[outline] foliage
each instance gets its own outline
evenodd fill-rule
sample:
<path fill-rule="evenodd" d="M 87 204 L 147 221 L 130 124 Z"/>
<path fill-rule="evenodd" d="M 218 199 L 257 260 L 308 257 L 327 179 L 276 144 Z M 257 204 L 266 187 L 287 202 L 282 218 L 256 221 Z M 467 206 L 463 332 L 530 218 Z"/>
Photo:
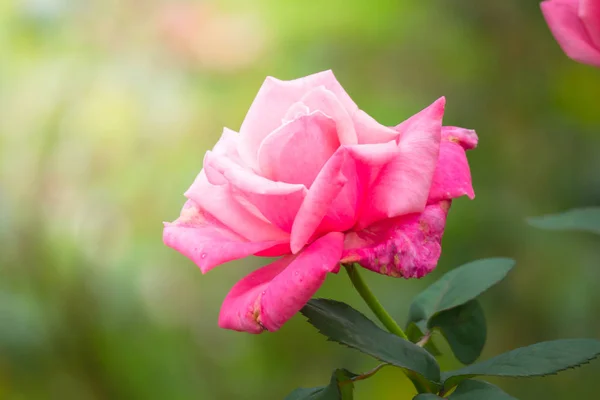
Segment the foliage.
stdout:
<path fill-rule="evenodd" d="M 423 338 L 418 338 L 418 345 L 382 330 L 362 314 L 345 303 L 326 299 L 312 299 L 301 311 L 312 325 L 330 340 L 343 344 L 390 364 L 419 374 L 429 380 L 431 384 L 424 387 L 416 386 L 420 393 L 414 400 L 436 399 L 455 388 L 448 398 L 458 400 L 486 398 L 497 400 L 513 398 L 497 387 L 485 382 L 469 379 L 479 376 L 527 377 L 546 376 L 587 363 L 600 355 L 600 340 L 590 339 L 567 339 L 539 343 L 507 352 L 487 360 L 472 364 L 480 355 L 486 338 L 486 325 L 482 307 L 476 297 L 505 277 L 515 263 L 509 259 L 487 259 L 466 264 L 448 273 L 414 298 L 409 315 L 409 326 L 423 326 L 429 329 L 440 329 L 456 357 L 465 364 L 471 364 L 457 370 L 443 372 L 440 377 L 439 366 L 433 356 L 422 348 L 430 338 L 429 333 Z M 348 386 L 345 396 L 340 392 L 335 374 L 329 386 L 311 389 L 296 389 L 287 399 L 351 399 L 353 386 Z"/>

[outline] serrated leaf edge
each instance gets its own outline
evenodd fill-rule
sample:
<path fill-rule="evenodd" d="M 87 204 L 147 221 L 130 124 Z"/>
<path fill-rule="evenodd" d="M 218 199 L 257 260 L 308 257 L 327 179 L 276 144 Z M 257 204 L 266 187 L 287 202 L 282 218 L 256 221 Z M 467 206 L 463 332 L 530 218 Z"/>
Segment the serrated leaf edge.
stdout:
<path fill-rule="evenodd" d="M 389 364 L 406 371 L 411 371 L 421 376 L 428 381 L 437 385 L 440 386 L 442 381 L 441 376 L 441 370 L 440 373 L 440 382 L 433 381 L 416 371 L 411 370 L 411 369 L 396 365 L 371 354 L 366 353 L 355 347 L 338 340 L 331 338 L 321 330 L 321 329 L 314 325 L 312 319 L 306 315 L 302 308 L 300 312 L 307 320 L 317 331 L 319 333 L 325 337 L 327 341 L 336 343 L 348 348 L 359 353 L 367 355 L 385 363 Z M 396 337 L 401 340 L 405 340 L 405 339 L 401 338 L 383 330 L 361 312 L 351 307 L 355 311 L 361 315 L 371 323 L 376 328 L 391 336 Z M 343 304 L 349 306 L 345 303 L 333 299 L 321 298 L 320 298 L 310 300 L 321 300 L 330 301 Z M 437 365 L 437 359 L 428 352 L 426 353 L 433 358 Z M 414 344 L 410 341 L 406 340 L 409 343 Z"/>
<path fill-rule="evenodd" d="M 442 372 L 441 378 L 443 390 L 448 390 L 457 385 L 464 380 L 480 376 L 486 376 L 503 377 L 521 379 L 552 376 L 557 375 L 562 372 L 569 370 L 574 370 L 582 367 L 590 363 L 600 356 L 600 351 L 581 362 L 558 369 L 552 372 L 540 374 L 529 374 L 527 375 L 519 374 L 469 374 L 463 375 L 459 374 L 447 375 L 449 372 Z M 446 382 L 453 378 L 464 378 L 447 388 Z M 459 369 L 453 372 L 457 372 L 464 368 Z M 465 369 L 473 365 L 471 365 L 464 367 Z M 494 357 L 497 357 L 503 354 L 501 354 Z"/>

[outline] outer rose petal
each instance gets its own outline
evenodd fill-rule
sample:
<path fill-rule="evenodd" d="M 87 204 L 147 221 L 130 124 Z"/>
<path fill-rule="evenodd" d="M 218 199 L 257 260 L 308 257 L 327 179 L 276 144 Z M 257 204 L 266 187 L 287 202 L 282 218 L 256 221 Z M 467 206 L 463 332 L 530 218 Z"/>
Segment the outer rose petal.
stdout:
<path fill-rule="evenodd" d="M 600 49 L 593 42 L 583 22 L 578 15 L 578 11 L 579 0 L 549 0 L 541 3 L 541 8 L 551 31 L 564 52 L 571 58 L 582 63 L 588 64 L 600 67 Z"/>
<path fill-rule="evenodd" d="M 450 201 L 444 201 L 427 206 L 423 213 L 407 215 L 379 222 L 362 231 L 348 233 L 345 239 L 344 250 L 341 263 L 357 263 L 366 268 L 382 274 L 395 277 L 420 278 L 432 271 L 436 266 L 441 253 L 441 241 L 445 225 L 447 212 L 450 205 Z"/>
<path fill-rule="evenodd" d="M 255 208 L 265 218 L 277 227 L 286 232 L 290 232 L 296 214 L 306 195 L 307 189 L 303 184 L 290 184 L 282 182 L 275 182 L 258 175 L 250 170 L 240 167 L 227 158 L 219 156 L 211 152 L 207 152 L 204 163 L 205 169 L 215 175 L 220 173 L 238 195 L 237 201 L 244 201 Z"/>
<path fill-rule="evenodd" d="M 372 184 L 370 194 L 361 212 L 357 227 L 361 229 L 379 220 L 422 211 L 426 204 L 433 176 L 438 159 L 441 134 L 442 119 L 444 111 L 445 99 L 441 98 L 428 107 L 395 128 L 401 133 L 398 142 L 398 153 L 394 159 L 384 166 L 376 179 Z"/>
<path fill-rule="evenodd" d="M 466 195 L 473 200 L 475 195 L 473 189 L 469 165 L 465 153 L 465 149 L 475 147 L 477 143 L 477 135 L 474 131 L 456 127 L 442 127 L 442 140 L 440 146 L 440 152 L 429 195 L 428 204 L 436 203 L 442 200 L 447 200 Z"/>
<path fill-rule="evenodd" d="M 280 241 L 290 237 L 288 234 L 262 218 L 257 211 L 253 210 L 251 205 L 241 204 L 235 197 L 228 185 L 214 185 L 209 182 L 207 178 L 204 170 L 202 170 L 194 182 L 185 194 L 187 198 L 193 200 L 201 208 L 205 210 L 217 220 L 234 232 L 251 241 Z"/>
<path fill-rule="evenodd" d="M 263 140 L 274 130 L 280 126 L 289 108 L 311 90 L 319 86 L 323 86 L 334 94 L 346 110 L 351 114 L 358 108 L 344 90 L 330 70 L 289 81 L 282 81 L 272 77 L 267 77 L 260 89 L 247 114 L 240 129 L 241 140 L 239 150 L 242 159 L 254 170 L 258 170 L 258 151 Z"/>
<path fill-rule="evenodd" d="M 260 147 L 258 159 L 260 170 L 263 176 L 271 180 L 304 185 L 308 189 L 323 166 L 340 145 L 337 134 L 335 121 L 318 110 L 307 115 L 303 115 L 281 126 L 264 139 Z"/>
<path fill-rule="evenodd" d="M 225 262 L 245 257 L 270 248 L 280 243 L 276 241 L 250 242 L 234 232 L 197 206 L 192 200 L 188 200 L 181 212 L 181 216 L 174 223 L 165 223 L 163 234 L 163 240 L 166 245 L 178 251 L 190 259 L 200 267 L 203 274 L 211 269 Z"/>
<path fill-rule="evenodd" d="M 475 130 L 467 129 L 459 127 L 449 126 L 443 126 L 441 133 L 443 141 L 448 141 L 460 144 L 465 150 L 470 150 L 476 148 L 478 144 L 478 137 Z"/>
<path fill-rule="evenodd" d="M 337 272 L 339 268 L 339 261 L 342 251 L 344 238 L 342 233 L 329 233 L 313 243 L 297 255 L 284 257 L 268 265 L 253 272 L 238 282 L 225 298 L 219 318 L 219 327 L 258 334 L 264 330 L 276 331 L 306 304 L 322 284 L 328 272 Z"/>

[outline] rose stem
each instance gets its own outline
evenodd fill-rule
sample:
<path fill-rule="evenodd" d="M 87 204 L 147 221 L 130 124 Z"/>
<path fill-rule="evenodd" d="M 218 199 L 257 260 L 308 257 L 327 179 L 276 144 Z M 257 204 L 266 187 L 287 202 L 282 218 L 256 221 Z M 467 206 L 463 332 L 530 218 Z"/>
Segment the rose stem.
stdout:
<path fill-rule="evenodd" d="M 409 340 L 407 336 L 402 329 L 383 307 L 366 283 L 355 266 L 348 264 L 343 264 L 354 287 L 365 302 L 380 321 L 388 330 L 390 332 L 406 340 Z M 419 376 L 414 371 L 402 370 L 412 382 L 419 393 L 425 393 L 430 392 Z"/>

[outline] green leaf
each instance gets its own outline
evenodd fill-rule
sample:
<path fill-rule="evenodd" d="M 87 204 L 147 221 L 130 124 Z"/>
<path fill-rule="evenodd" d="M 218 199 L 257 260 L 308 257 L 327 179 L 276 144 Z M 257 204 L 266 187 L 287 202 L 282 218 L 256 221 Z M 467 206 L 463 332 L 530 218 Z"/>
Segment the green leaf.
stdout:
<path fill-rule="evenodd" d="M 424 336 L 424 334 L 420 327 L 414 322 L 410 322 L 407 327 L 405 332 L 411 342 L 416 343 L 421 340 Z M 442 355 L 441 351 L 438 348 L 435 344 L 433 338 L 430 338 L 427 342 L 423 348 L 427 350 L 432 356 L 436 357 Z M 426 328 L 426 324 L 424 324 Z"/>
<path fill-rule="evenodd" d="M 576 367 L 589 362 L 600 355 L 600 341 L 593 339 L 565 339 L 538 343 L 530 346 L 519 348 L 497 356 L 485 361 L 456 370 L 443 373 L 444 388 L 447 390 L 464 380 L 476 376 L 529 377 L 551 375 L 567 369 Z"/>
<path fill-rule="evenodd" d="M 440 375 L 439 365 L 433 356 L 419 346 L 381 329 L 362 314 L 345 303 L 326 299 L 312 299 L 300 312 L 307 317 L 309 322 L 330 340 L 343 344 L 390 364 L 416 372 L 432 382 L 439 383 Z"/>
<path fill-rule="evenodd" d="M 527 219 L 528 223 L 533 226 L 541 229 L 565 231 L 583 231 L 600 234 L 600 207 L 589 207 L 569 210 L 562 213 L 548 215 L 537 217 L 532 217 Z"/>
<path fill-rule="evenodd" d="M 291 392 L 284 400 L 353 400 L 353 394 L 354 384 L 350 380 L 358 375 L 355 374 L 345 369 L 336 369 L 332 375 L 329 385 L 313 388 L 298 388 Z"/>
<path fill-rule="evenodd" d="M 443 399 L 443 398 L 431 393 L 421 393 L 423 394 L 419 394 L 412 399 L 414 400 L 436 400 Z"/>
<path fill-rule="evenodd" d="M 437 314 L 428 321 L 429 329 L 438 328 L 446 339 L 457 359 L 464 364 L 471 364 L 479 357 L 485 344 L 487 332 L 486 322 L 483 310 L 478 300 L 474 299 L 460 306 L 442 312 Z"/>
<path fill-rule="evenodd" d="M 359 375 L 357 375 L 345 369 L 337 369 L 334 373 L 335 378 L 336 378 L 341 400 L 354 400 L 354 383 L 351 379 Z"/>
<path fill-rule="evenodd" d="M 474 380 L 465 380 L 459 384 L 455 391 L 447 398 L 450 400 L 483 400 L 481 399 L 490 400 L 517 400 L 517 399 L 509 395 L 496 386 L 486 382 Z"/>
<path fill-rule="evenodd" d="M 499 281 L 503 279 L 515 264 L 514 260 L 503 258 L 489 258 L 475 261 L 464 265 L 449 272 L 418 295 L 412 302 L 409 313 L 409 322 L 415 322 L 423 320 L 427 320 L 439 312 L 459 306 L 475 298 Z"/>
<path fill-rule="evenodd" d="M 323 393 L 327 386 L 311 388 L 299 388 L 292 391 L 284 400 L 325 400 L 329 399 L 334 400 L 338 400 L 339 398 L 338 393 L 335 394 L 336 397 L 331 397 L 331 393 L 329 398 L 327 393 Z"/>

